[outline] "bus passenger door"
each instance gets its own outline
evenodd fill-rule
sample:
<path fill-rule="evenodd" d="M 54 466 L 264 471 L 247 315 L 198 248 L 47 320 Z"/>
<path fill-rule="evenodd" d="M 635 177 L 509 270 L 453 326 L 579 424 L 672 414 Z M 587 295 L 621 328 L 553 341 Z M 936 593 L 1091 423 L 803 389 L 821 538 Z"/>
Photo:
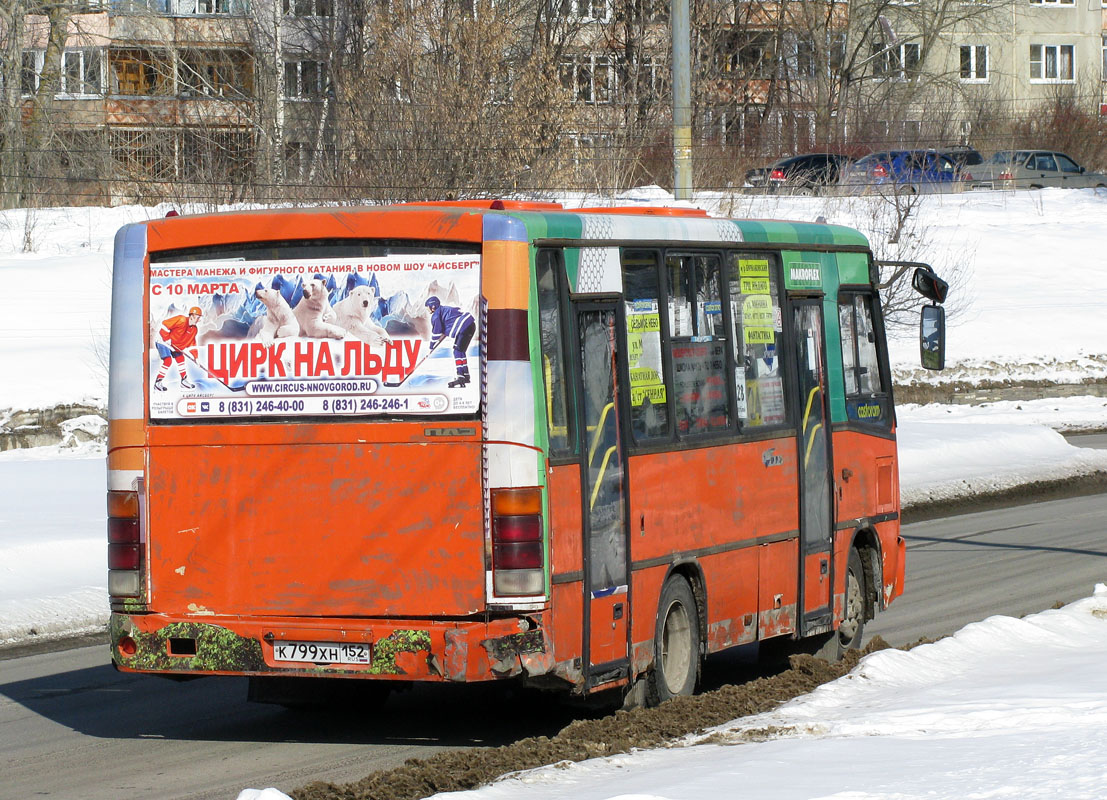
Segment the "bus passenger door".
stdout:
<path fill-rule="evenodd" d="M 629 560 L 627 530 L 625 455 L 620 414 L 617 360 L 617 312 L 615 303 L 580 302 L 573 304 L 579 351 L 574 365 L 577 371 L 579 451 L 582 460 L 584 616 L 585 674 L 588 689 L 625 675 L 629 664 Z"/>
<path fill-rule="evenodd" d="M 821 298 L 793 299 L 795 340 L 797 351 L 799 418 L 798 436 L 799 472 L 800 543 L 798 632 L 802 636 L 827 631 L 832 621 L 833 577 L 831 558 L 833 528 L 830 443 L 822 304 Z"/>

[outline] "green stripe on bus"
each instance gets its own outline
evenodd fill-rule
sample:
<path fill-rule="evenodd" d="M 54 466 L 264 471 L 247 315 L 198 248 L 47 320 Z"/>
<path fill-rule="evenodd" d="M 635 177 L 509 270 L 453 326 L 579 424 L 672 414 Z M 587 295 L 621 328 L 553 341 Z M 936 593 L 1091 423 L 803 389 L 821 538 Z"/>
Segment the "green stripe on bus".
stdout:
<path fill-rule="evenodd" d="M 851 229 L 840 226 L 800 222 L 738 220 L 738 224 L 746 241 L 785 244 L 849 245 L 866 247 L 868 243 L 864 236 Z"/>

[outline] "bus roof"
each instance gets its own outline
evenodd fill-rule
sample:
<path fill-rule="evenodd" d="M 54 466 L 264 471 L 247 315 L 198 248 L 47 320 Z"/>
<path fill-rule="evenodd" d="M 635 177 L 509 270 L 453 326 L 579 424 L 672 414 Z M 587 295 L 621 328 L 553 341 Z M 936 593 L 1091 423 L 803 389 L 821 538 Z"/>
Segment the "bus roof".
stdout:
<path fill-rule="evenodd" d="M 561 203 L 493 199 L 410 203 L 387 206 L 269 209 L 171 217 L 148 222 L 150 251 L 244 242 L 287 241 L 291 239 L 402 238 L 481 242 L 487 229 L 481 218 L 491 215 L 513 217 L 523 222 L 531 239 L 657 240 L 743 242 L 868 248 L 866 237 L 852 228 L 820 222 L 738 219 L 710 216 L 702 209 L 673 206 L 621 206 L 566 209 Z M 634 222 L 635 217 L 644 218 L 641 226 Z"/>

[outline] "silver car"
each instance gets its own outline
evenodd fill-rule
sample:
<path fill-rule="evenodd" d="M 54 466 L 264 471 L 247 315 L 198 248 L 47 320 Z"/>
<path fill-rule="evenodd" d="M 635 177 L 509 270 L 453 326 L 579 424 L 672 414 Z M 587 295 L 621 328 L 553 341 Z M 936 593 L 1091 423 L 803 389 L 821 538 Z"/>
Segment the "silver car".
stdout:
<path fill-rule="evenodd" d="M 1064 153 L 1040 150 L 1006 150 L 997 152 L 984 163 L 966 168 L 970 188 L 1012 189 L 1017 188 L 1038 189 L 1048 187 L 1081 188 L 1107 188 L 1107 175 L 1088 171 Z"/>

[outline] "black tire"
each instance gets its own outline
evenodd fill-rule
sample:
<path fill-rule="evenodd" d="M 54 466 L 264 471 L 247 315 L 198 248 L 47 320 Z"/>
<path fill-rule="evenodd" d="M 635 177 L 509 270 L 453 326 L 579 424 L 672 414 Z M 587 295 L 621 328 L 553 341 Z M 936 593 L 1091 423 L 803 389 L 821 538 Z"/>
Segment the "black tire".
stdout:
<path fill-rule="evenodd" d="M 834 653 L 826 653 L 832 660 L 840 660 L 847 650 L 860 648 L 863 637 L 866 614 L 864 570 L 859 549 L 851 548 L 847 568 L 843 618 L 835 635 L 827 645 Z"/>
<path fill-rule="evenodd" d="M 807 654 L 832 663 L 841 660 L 849 649 L 860 649 L 863 637 L 865 617 L 864 576 L 860 552 L 856 549 L 851 549 L 847 565 L 845 607 L 842 623 L 836 631 L 795 639 L 779 637 L 762 641 L 759 650 L 759 660 L 766 665 L 775 666 L 786 664 L 791 655 Z"/>
<path fill-rule="evenodd" d="M 649 705 L 656 705 L 677 696 L 694 694 L 700 671 L 700 640 L 698 611 L 693 593 L 687 581 L 679 576 L 671 576 L 662 589 L 654 636 L 654 663 L 647 679 L 647 696 Z"/>

